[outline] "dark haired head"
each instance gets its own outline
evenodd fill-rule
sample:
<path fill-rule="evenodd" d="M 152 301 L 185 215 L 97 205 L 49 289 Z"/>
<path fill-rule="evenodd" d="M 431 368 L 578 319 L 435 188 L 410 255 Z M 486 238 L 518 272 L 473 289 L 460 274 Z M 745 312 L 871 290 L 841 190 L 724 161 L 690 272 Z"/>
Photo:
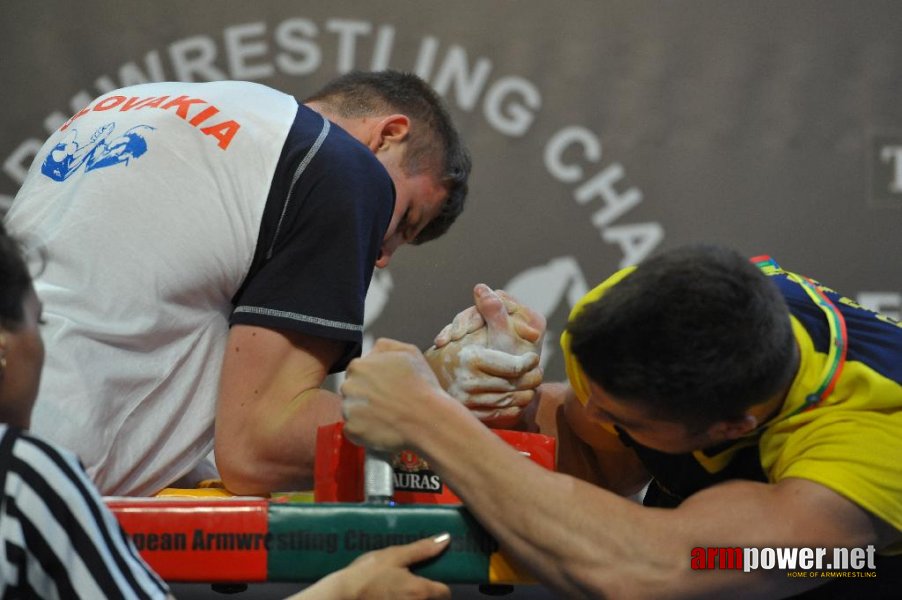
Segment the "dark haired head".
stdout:
<path fill-rule="evenodd" d="M 26 293 L 31 289 L 32 281 L 30 274 L 23 258 L 19 244 L 7 234 L 5 229 L 0 223 L 0 325 L 6 328 L 15 329 L 24 319 L 23 304 Z"/>
<path fill-rule="evenodd" d="M 731 250 L 715 246 L 691 246 L 664 253 L 644 263 L 584 310 L 568 327 L 572 337 L 571 349 L 587 375 L 615 398 L 639 405 L 653 418 L 681 423 L 694 430 L 700 430 L 715 422 L 740 418 L 748 407 L 768 400 L 788 385 L 794 375 L 795 347 L 787 305 L 775 285 L 744 257 Z"/>
<path fill-rule="evenodd" d="M 431 171 L 449 192 L 441 212 L 419 234 L 413 243 L 419 244 L 438 238 L 446 232 L 463 210 L 468 189 L 468 179 L 471 168 L 470 157 L 442 101 L 430 86 L 414 74 L 387 70 L 376 72 L 351 72 L 331 81 L 303 102 L 320 102 L 342 118 L 350 118 L 397 113 L 406 115 L 411 121 L 410 133 L 402 167 L 408 175 L 415 175 Z"/>

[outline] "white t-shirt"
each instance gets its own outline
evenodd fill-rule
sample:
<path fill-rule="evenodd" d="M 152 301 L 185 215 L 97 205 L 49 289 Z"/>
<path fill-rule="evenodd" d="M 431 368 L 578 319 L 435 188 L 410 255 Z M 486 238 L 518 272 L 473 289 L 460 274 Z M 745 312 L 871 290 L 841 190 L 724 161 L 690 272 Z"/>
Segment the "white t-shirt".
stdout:
<path fill-rule="evenodd" d="M 34 283 L 45 308 L 43 334 L 47 350 L 44 374 L 31 430 L 77 453 L 103 494 L 147 496 L 184 475 L 212 449 L 216 394 L 233 302 L 259 257 L 258 236 L 280 155 L 300 108 L 294 98 L 264 86 L 245 82 L 206 83 L 154 83 L 113 91 L 97 99 L 51 136 L 40 151 L 7 217 L 10 233 L 43 251 L 47 263 Z M 360 312 L 379 241 L 391 211 L 390 196 L 361 260 L 371 262 L 359 300 Z M 260 319 L 293 314 L 277 305 L 241 309 Z M 329 123 L 305 108 L 310 113 L 321 139 L 329 134 Z M 392 190 L 386 173 L 381 187 Z"/>

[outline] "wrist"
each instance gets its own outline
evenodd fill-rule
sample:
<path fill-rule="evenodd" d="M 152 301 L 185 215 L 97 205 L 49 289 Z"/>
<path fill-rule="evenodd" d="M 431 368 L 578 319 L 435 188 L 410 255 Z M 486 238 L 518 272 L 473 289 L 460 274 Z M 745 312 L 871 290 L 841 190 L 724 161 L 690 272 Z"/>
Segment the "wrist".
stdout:
<path fill-rule="evenodd" d="M 466 406 L 443 391 L 436 390 L 427 398 L 423 398 L 422 405 L 424 409 L 423 416 L 410 424 L 410 430 L 407 438 L 410 443 L 410 449 L 422 454 L 430 462 L 445 456 L 452 456 L 460 450 L 455 446 L 463 439 L 467 439 L 472 426 L 483 431 L 487 427 L 477 419 Z"/>

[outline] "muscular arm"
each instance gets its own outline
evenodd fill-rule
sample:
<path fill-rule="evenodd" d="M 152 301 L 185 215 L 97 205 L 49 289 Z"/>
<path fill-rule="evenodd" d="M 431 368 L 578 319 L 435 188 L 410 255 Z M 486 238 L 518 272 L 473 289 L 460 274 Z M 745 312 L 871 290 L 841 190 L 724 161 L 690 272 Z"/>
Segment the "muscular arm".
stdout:
<path fill-rule="evenodd" d="M 293 332 L 279 331 L 237 324 L 231 328 L 222 371 L 216 416 L 215 453 L 217 465 L 224 483 L 231 492 L 239 494 L 263 494 L 273 491 L 311 488 L 316 430 L 318 426 L 341 420 L 340 397 L 320 388 L 332 364 L 339 358 L 342 348 L 341 343 Z"/>
<path fill-rule="evenodd" d="M 442 423 L 441 427 L 426 426 L 416 435 L 415 445 L 506 549 L 523 562 L 536 576 L 568 597 L 698 598 L 703 597 L 771 598 L 803 590 L 799 583 L 780 572 L 715 571 L 700 573 L 690 570 L 691 549 L 695 547 L 860 547 L 880 543 L 879 524 L 863 510 L 827 488 L 805 480 L 789 479 L 774 485 L 751 482 L 730 482 L 696 494 L 676 510 L 647 509 L 584 482 L 534 466 L 478 427 L 472 418 L 446 403 L 431 423 Z"/>
<path fill-rule="evenodd" d="M 525 459 L 485 429 L 466 409 L 443 393 L 415 348 L 383 340 L 369 358 L 352 364 L 343 389 L 370 402 L 354 406 L 345 429 L 352 437 L 380 448 L 407 446 L 419 451 L 460 497 L 500 544 L 543 582 L 569 598 L 674 598 L 703 597 L 770 598 L 801 591 L 824 580 L 805 580 L 800 583 L 780 572 L 692 571 L 690 565 L 692 547 L 863 547 L 873 543 L 878 549 L 899 536 L 856 505 L 819 484 L 791 478 L 777 484 L 734 481 L 702 491 L 675 510 L 647 508 L 567 475 L 547 471 Z M 407 394 L 392 393 L 403 388 Z"/>

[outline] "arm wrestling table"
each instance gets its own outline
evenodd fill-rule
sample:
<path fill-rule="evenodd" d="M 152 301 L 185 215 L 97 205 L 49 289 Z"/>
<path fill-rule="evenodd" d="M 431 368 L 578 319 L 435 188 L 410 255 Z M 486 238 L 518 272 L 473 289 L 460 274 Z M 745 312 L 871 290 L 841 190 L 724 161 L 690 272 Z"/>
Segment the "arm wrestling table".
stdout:
<path fill-rule="evenodd" d="M 163 579 L 172 582 L 243 583 L 274 582 L 312 582 L 343 567 L 370 550 L 413 541 L 445 532 L 451 533 L 451 545 L 441 556 L 414 567 L 416 574 L 447 583 L 478 584 L 519 584 L 535 582 L 529 575 L 513 565 L 498 548 L 497 543 L 417 456 L 401 452 L 393 461 L 395 487 L 393 504 L 362 503 L 364 450 L 345 440 L 339 423 L 321 428 L 318 432 L 314 503 L 302 494 L 275 495 L 271 498 L 235 497 L 222 490 L 168 490 L 154 498 L 105 498 L 144 559 Z M 527 457 L 549 469 L 554 467 L 555 440 L 543 435 L 498 430 L 497 434 Z M 410 481 L 429 484 L 418 490 L 409 488 Z"/>

